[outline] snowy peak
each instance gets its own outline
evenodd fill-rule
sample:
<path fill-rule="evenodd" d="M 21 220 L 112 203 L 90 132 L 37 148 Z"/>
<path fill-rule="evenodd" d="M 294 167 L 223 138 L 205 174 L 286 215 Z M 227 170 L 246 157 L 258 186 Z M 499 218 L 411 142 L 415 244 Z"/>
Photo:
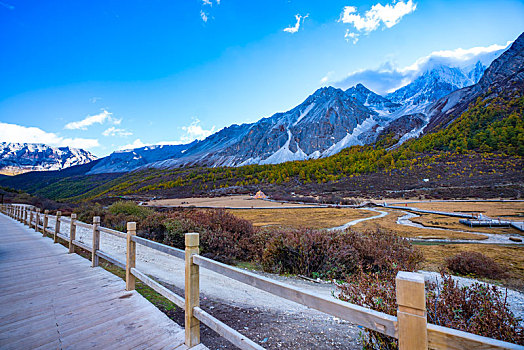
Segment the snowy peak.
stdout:
<path fill-rule="evenodd" d="M 375 93 L 367 88 L 363 85 L 359 83 L 355 86 L 348 89 L 344 92 L 349 96 L 354 98 L 361 104 L 372 109 L 380 115 L 386 115 L 393 112 L 402 106 L 401 104 L 393 102 Z"/>
<path fill-rule="evenodd" d="M 59 170 L 73 166 L 86 164 L 98 158 L 86 150 L 67 147 L 52 147 L 42 144 L 0 142 L 0 173 L 10 175 L 32 171 L 40 171 Z"/>
<path fill-rule="evenodd" d="M 435 65 L 409 84 L 385 96 L 390 100 L 397 103 L 415 105 L 425 105 L 434 102 L 456 90 L 475 84 L 479 81 L 486 68 L 479 60 L 473 67 L 459 68 L 461 67 L 452 67 L 441 64 Z"/>

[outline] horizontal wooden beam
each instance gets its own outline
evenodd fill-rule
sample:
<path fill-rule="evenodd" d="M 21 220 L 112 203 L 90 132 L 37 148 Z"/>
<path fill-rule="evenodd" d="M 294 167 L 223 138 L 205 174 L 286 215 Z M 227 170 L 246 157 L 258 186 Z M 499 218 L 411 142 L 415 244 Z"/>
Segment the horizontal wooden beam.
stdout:
<path fill-rule="evenodd" d="M 482 350 L 503 349 L 520 350 L 524 349 L 523 346 L 477 335 L 453 329 L 432 324 L 428 324 L 427 327 L 429 349 L 445 349 L 456 350 L 469 349 Z"/>
<path fill-rule="evenodd" d="M 73 244 L 87 251 L 92 252 L 92 247 L 82 242 L 77 240 L 73 240 Z"/>
<path fill-rule="evenodd" d="M 185 259 L 185 254 L 184 250 L 179 249 L 166 245 L 159 243 L 146 239 L 136 236 L 132 236 L 131 240 L 137 243 L 148 247 L 162 252 L 167 254 L 181 259 Z"/>
<path fill-rule="evenodd" d="M 102 232 L 103 232 L 116 236 L 120 237 L 125 239 L 127 237 L 125 233 L 119 231 L 104 227 L 99 227 L 99 231 Z"/>
<path fill-rule="evenodd" d="M 193 260 L 195 264 L 256 288 L 320 311 L 360 325 L 364 327 L 393 337 L 397 337 L 397 319 L 393 316 L 339 300 L 334 298 L 328 299 L 323 297 L 287 284 L 280 282 L 220 263 L 213 260 L 198 255 L 194 255 Z"/>
<path fill-rule="evenodd" d="M 76 220 L 75 223 L 76 226 L 84 227 L 85 228 L 92 229 L 92 224 L 90 224 L 79 221 Z"/>
<path fill-rule="evenodd" d="M 217 333 L 226 339 L 234 345 L 241 349 L 252 350 L 264 350 L 264 348 L 251 340 L 232 328 L 228 326 L 205 311 L 198 307 L 193 307 L 193 313 L 196 318 Z"/>
<path fill-rule="evenodd" d="M 137 278 L 157 292 L 166 298 L 174 303 L 182 309 L 185 309 L 185 302 L 184 298 L 179 296 L 173 292 L 152 279 L 135 268 L 131 268 L 131 273 Z"/>
<path fill-rule="evenodd" d="M 99 250 L 98 250 L 96 254 L 100 257 L 113 264 L 123 269 L 125 269 L 125 263 L 103 252 Z"/>

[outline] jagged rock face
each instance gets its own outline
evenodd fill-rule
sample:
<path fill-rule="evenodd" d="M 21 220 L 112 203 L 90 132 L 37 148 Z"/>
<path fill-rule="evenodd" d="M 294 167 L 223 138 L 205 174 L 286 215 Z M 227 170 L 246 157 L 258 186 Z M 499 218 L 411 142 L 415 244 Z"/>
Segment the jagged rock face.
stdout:
<path fill-rule="evenodd" d="M 402 104 L 393 102 L 390 100 L 381 96 L 366 88 L 366 87 L 359 83 L 354 87 L 347 89 L 345 93 L 352 97 L 353 97 L 360 103 L 365 106 L 370 107 L 378 113 L 383 115 L 394 112 L 400 108 Z"/>
<path fill-rule="evenodd" d="M 446 127 L 466 110 L 470 104 L 476 100 L 479 96 L 496 96 L 501 93 L 509 95 L 516 93 L 520 95 L 524 92 L 524 32 L 517 39 L 501 56 L 493 61 L 477 84 L 456 91 L 440 99 L 428 108 L 428 115 L 431 121 L 427 127 L 428 132 L 435 131 Z"/>
<path fill-rule="evenodd" d="M 356 98 L 340 89 L 326 87 L 318 90 L 310 96 L 301 104 L 288 112 L 276 114 L 252 124 L 247 124 L 225 128 L 189 149 L 184 157 L 154 164 L 160 167 L 191 165 L 195 164 L 210 166 L 234 166 L 244 164 L 266 164 L 320 157 L 341 148 L 356 144 L 364 144 L 365 135 L 363 132 L 375 126 L 380 120 L 378 113 L 360 103 Z M 359 134 L 349 140 L 354 130 L 358 130 Z M 341 141 L 344 145 L 337 146 Z"/>
<path fill-rule="evenodd" d="M 54 148 L 43 144 L 15 143 L 0 142 L 0 173 L 11 175 L 31 171 L 58 170 L 77 165 L 86 164 L 98 158 L 85 150 L 67 147 Z"/>
<path fill-rule="evenodd" d="M 377 143 L 387 137 L 390 137 L 394 140 L 398 141 L 404 136 L 412 132 L 419 130 L 425 125 L 426 119 L 425 115 L 419 113 L 415 114 L 405 115 L 396 119 L 390 123 L 380 131 L 377 137 Z"/>
<path fill-rule="evenodd" d="M 135 149 L 114 152 L 108 156 L 100 160 L 87 174 L 128 172 L 153 162 L 161 161 L 167 159 L 177 158 L 183 156 L 184 152 L 196 142 L 190 144 L 180 145 L 162 145 L 148 146 Z"/>
<path fill-rule="evenodd" d="M 456 67 L 450 67 L 442 65 L 437 66 L 426 72 L 422 75 L 406 86 L 399 89 L 392 93 L 387 95 L 387 98 L 394 102 L 405 104 L 408 103 L 414 105 L 426 105 L 439 99 L 457 90 L 477 83 L 486 68 L 479 62 L 470 70 Z"/>

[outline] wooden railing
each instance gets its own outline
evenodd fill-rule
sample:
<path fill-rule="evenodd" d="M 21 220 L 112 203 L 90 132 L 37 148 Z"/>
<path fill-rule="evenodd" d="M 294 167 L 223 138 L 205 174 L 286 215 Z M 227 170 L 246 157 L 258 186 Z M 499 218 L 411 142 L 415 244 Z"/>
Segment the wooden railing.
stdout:
<path fill-rule="evenodd" d="M 78 221 L 73 213 L 69 219 L 56 212 L 54 228 L 48 228 L 49 212 L 18 205 L 1 205 L 1 211 L 45 235 L 50 233 L 55 243 L 61 238 L 68 243 L 70 253 L 75 253 L 75 247 L 79 247 L 91 253 L 92 266 L 97 267 L 99 257 L 126 270 L 126 290 L 133 290 L 138 279 L 185 311 L 185 343 L 190 348 L 200 343 L 200 321 L 241 349 L 264 349 L 262 347 L 200 308 L 199 277 L 200 267 L 283 298 L 337 317 L 366 328 L 398 339 L 400 350 L 435 349 L 524 349 L 522 346 L 427 323 L 424 277 L 420 274 L 409 272 L 399 272 L 396 278 L 397 317 L 369 309 L 333 298 L 326 298 L 300 288 L 230 266 L 199 255 L 199 233 L 189 233 L 185 234 L 185 251 L 136 236 L 136 222 L 127 222 L 127 233 L 121 232 L 100 226 L 100 217 L 93 217 L 93 225 Z M 185 292 L 184 298 L 171 291 L 136 268 L 136 243 L 185 261 Z M 126 262 L 121 261 L 100 250 L 100 232 L 126 239 Z M 76 240 L 76 226 L 93 230 L 92 242 L 91 246 Z M 60 232 L 61 222 L 70 222 L 69 236 Z"/>

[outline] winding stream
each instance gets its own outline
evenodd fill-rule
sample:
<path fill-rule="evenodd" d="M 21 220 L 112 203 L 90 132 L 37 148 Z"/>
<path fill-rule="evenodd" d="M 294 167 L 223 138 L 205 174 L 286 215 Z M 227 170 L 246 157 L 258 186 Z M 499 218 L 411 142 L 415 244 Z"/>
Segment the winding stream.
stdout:
<path fill-rule="evenodd" d="M 397 224 L 402 225 L 419 228 L 426 229 L 455 232 L 468 233 L 488 238 L 479 240 L 465 239 L 454 240 L 448 239 L 414 239 L 412 240 L 420 241 L 454 243 L 470 243 L 493 244 L 500 244 L 523 245 L 524 242 L 514 242 L 509 240 L 509 236 L 519 236 L 515 234 L 493 234 L 481 232 L 468 231 L 458 230 L 454 230 L 442 228 L 438 228 L 425 226 L 418 223 L 412 222 L 410 219 L 417 217 L 420 217 L 420 215 L 405 212 L 404 211 L 405 215 L 398 218 L 396 222 Z"/>
<path fill-rule="evenodd" d="M 369 220 L 381 218 L 389 214 L 387 213 L 389 212 L 382 211 L 372 208 L 365 208 L 365 210 L 373 211 L 381 214 L 375 216 L 364 218 L 354 220 L 347 223 L 341 226 L 331 228 L 328 230 L 343 230 L 348 228 L 361 222 Z"/>

